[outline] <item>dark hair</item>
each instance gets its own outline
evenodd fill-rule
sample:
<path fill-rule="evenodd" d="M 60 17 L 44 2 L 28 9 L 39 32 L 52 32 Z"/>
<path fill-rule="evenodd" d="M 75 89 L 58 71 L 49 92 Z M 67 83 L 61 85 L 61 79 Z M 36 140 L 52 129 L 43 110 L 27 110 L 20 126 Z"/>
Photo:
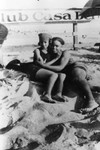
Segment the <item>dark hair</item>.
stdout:
<path fill-rule="evenodd" d="M 0 44 L 2 44 L 8 33 L 8 30 L 6 26 L 2 24 L 0 24 Z"/>
<path fill-rule="evenodd" d="M 55 43 L 53 42 L 57 40 L 58 41 L 63 45 L 65 44 L 65 42 L 62 38 L 58 37 L 54 37 L 53 39 L 52 37 L 52 44 Z"/>

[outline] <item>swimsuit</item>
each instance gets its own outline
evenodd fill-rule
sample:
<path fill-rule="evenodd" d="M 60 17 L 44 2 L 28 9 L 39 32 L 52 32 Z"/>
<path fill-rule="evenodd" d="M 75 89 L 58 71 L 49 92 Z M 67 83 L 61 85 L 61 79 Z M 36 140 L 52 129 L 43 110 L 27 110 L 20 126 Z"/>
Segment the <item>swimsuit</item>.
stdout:
<path fill-rule="evenodd" d="M 77 68 L 83 69 L 83 70 L 87 72 L 87 68 L 84 63 L 78 62 L 79 61 L 75 62 L 72 58 L 70 58 L 68 64 L 63 68 L 65 69 L 61 70 L 61 72 L 66 74 L 66 76 L 70 79 L 72 79 L 73 76 L 74 78 L 73 71 L 76 67 Z M 63 51 L 60 57 L 53 65 L 59 65 L 62 58 Z M 53 55 L 52 58 L 53 59 L 54 59 Z"/>
<path fill-rule="evenodd" d="M 36 73 L 42 68 L 36 64 L 35 65 L 35 61 L 36 59 L 34 55 L 34 59 L 32 63 L 27 63 L 27 66 L 26 64 L 24 68 L 24 64 L 23 66 L 23 68 L 22 66 L 24 73 L 25 71 L 25 67 L 26 69 L 27 67 L 27 72 L 30 76 L 31 80 L 36 80 L 35 77 L 36 77 Z M 50 61 L 50 56 L 48 52 L 46 54 L 41 50 L 43 49 L 39 48 L 40 52 L 40 56 L 42 57 L 43 61 L 48 62 Z"/>

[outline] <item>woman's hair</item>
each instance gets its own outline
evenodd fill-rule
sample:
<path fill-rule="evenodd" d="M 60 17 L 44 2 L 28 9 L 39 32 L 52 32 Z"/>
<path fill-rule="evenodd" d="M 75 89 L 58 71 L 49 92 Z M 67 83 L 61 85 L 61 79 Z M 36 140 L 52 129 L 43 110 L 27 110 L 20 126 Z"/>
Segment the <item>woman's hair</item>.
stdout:
<path fill-rule="evenodd" d="M 41 44 L 43 41 L 48 40 L 50 44 L 51 42 L 52 36 L 50 34 L 46 33 L 41 33 L 37 35 L 39 36 L 39 41 L 38 45 L 42 45 Z"/>
<path fill-rule="evenodd" d="M 65 42 L 62 38 L 58 37 L 54 37 L 53 39 L 52 37 L 52 43 L 53 45 L 54 41 L 59 41 L 63 46 L 65 43 Z"/>

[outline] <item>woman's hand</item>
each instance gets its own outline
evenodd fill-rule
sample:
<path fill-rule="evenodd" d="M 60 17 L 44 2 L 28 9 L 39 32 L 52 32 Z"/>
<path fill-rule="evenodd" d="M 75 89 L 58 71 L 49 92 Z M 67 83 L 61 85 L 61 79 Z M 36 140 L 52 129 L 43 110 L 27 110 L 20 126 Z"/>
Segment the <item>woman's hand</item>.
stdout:
<path fill-rule="evenodd" d="M 43 62 L 42 62 L 38 60 L 36 62 L 37 65 L 43 67 Z"/>
<path fill-rule="evenodd" d="M 37 60 L 37 61 L 42 63 L 43 65 L 44 62 L 42 58 L 43 57 L 39 57 Z"/>

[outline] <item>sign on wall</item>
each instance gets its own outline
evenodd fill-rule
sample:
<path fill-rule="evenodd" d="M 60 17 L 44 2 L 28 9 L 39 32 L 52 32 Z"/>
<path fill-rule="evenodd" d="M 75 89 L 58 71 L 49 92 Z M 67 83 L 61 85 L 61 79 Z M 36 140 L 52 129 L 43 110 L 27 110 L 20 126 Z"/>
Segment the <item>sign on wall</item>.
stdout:
<path fill-rule="evenodd" d="M 3 11 L 5 10 L 0 11 L 0 22 L 3 23 L 15 23 L 24 22 L 22 23 L 27 22 L 40 23 L 51 22 L 55 22 L 72 21 L 81 20 L 79 15 L 79 11 L 67 10 L 57 9 L 59 10 L 50 10 L 47 9 L 43 10 L 7 10 Z"/>

